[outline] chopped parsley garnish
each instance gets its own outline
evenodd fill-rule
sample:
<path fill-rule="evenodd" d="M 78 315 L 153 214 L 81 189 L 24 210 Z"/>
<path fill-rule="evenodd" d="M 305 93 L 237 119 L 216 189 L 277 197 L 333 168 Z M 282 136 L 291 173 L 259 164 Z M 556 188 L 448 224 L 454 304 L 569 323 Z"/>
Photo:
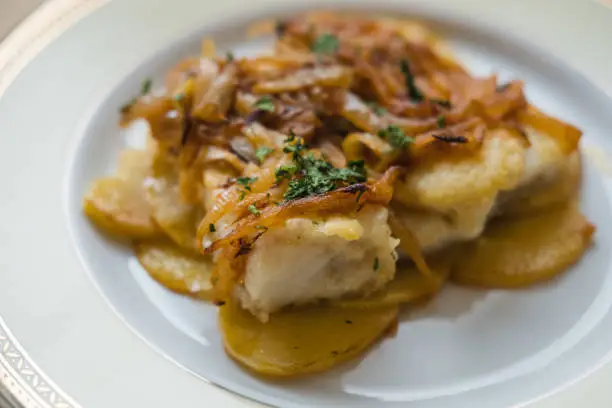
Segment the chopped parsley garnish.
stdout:
<path fill-rule="evenodd" d="M 276 171 L 277 182 L 289 180 L 288 190 L 284 193 L 285 201 L 324 194 L 337 189 L 367 181 L 364 161 L 352 161 L 348 163 L 346 168 L 336 168 L 328 161 L 316 158 L 313 153 L 308 151 L 306 146 L 301 139 L 297 139 L 293 135 L 286 140 L 286 144 L 283 150 L 286 153 L 292 153 L 293 163 L 280 166 Z"/>
<path fill-rule="evenodd" d="M 234 54 L 230 51 L 226 53 L 226 58 L 228 62 L 231 62 L 235 60 L 235 58 Z"/>
<path fill-rule="evenodd" d="M 297 165 L 293 164 L 286 164 L 278 167 L 275 172 L 277 179 L 289 178 L 295 174 L 298 170 L 298 169 Z"/>
<path fill-rule="evenodd" d="M 255 182 L 257 179 L 257 177 L 238 177 L 236 180 L 237 183 L 240 184 L 245 187 L 246 190 L 251 191 L 251 184 Z"/>
<path fill-rule="evenodd" d="M 438 128 L 442 128 L 446 127 L 446 120 L 444 116 L 441 115 L 437 117 L 436 122 Z"/>
<path fill-rule="evenodd" d="M 373 270 L 376 271 L 379 269 L 379 258 L 377 257 L 375 257 L 373 266 Z"/>
<path fill-rule="evenodd" d="M 374 113 L 378 116 L 382 116 L 386 114 L 387 112 L 387 110 L 379 104 L 376 102 L 368 102 L 367 104 Z"/>
<path fill-rule="evenodd" d="M 248 206 L 248 211 L 257 216 L 261 214 L 261 211 L 253 204 L 252 204 Z"/>
<path fill-rule="evenodd" d="M 141 86 L 141 94 L 142 96 L 146 95 L 151 91 L 152 85 L 152 80 L 149 78 L 148 78 L 144 80 Z"/>
<path fill-rule="evenodd" d="M 210 223 L 209 226 L 209 232 L 215 232 L 216 230 L 215 225 L 212 223 Z"/>
<path fill-rule="evenodd" d="M 274 112 L 275 110 L 275 106 L 273 100 L 271 96 L 265 95 L 255 102 L 255 107 L 257 110 L 270 112 Z"/>
<path fill-rule="evenodd" d="M 410 144 L 414 142 L 413 138 L 406 135 L 402 129 L 395 125 L 390 125 L 386 128 L 378 131 L 378 136 L 379 136 L 385 139 L 396 149 L 401 149 L 405 148 Z"/>
<path fill-rule="evenodd" d="M 269 147 L 261 147 L 256 150 L 255 155 L 260 163 L 263 163 L 265 159 L 268 155 L 274 151 L 274 149 Z"/>
<path fill-rule="evenodd" d="M 246 191 L 242 190 L 241 189 L 239 197 L 239 201 L 242 201 L 245 197 L 246 195 Z"/>
<path fill-rule="evenodd" d="M 330 55 L 335 53 L 339 48 L 339 41 L 337 37 L 332 34 L 327 33 L 320 36 L 316 39 L 312 45 L 312 51 L 320 55 Z"/>
<path fill-rule="evenodd" d="M 419 102 L 423 101 L 424 97 L 423 93 L 417 87 L 415 82 L 415 78 L 410 69 L 410 65 L 406 59 L 400 61 L 400 68 L 404 76 L 409 98 L 415 102 Z"/>
<path fill-rule="evenodd" d="M 144 96 L 150 93 L 152 86 L 152 81 L 149 77 L 142 82 L 141 86 L 140 95 L 138 96 Z M 124 114 L 128 112 L 138 101 L 138 97 L 134 97 L 120 108 L 120 112 Z"/>

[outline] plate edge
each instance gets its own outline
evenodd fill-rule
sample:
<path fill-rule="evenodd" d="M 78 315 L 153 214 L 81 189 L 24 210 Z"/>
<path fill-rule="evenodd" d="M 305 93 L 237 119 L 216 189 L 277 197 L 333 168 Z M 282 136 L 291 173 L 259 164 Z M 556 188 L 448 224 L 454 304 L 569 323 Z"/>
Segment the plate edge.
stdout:
<path fill-rule="evenodd" d="M 107 3 L 108 0 L 49 0 L 36 9 L 7 36 L 0 44 L 0 96 L 4 93 L 23 68 L 50 43 L 83 18 Z M 32 360 L 11 332 L 0 312 L 0 397 L 0 401 L 19 405 L 24 408 L 82 408 L 78 404 L 55 384 Z M 4 397 L 5 390 L 11 394 Z"/>

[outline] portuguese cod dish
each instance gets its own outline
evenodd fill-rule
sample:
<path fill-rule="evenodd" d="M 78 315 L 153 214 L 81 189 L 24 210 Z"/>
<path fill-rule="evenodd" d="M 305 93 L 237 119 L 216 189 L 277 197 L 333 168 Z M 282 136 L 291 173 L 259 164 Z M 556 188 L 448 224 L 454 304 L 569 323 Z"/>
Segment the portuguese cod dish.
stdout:
<path fill-rule="evenodd" d="M 204 39 L 201 54 L 177 62 L 160 84 L 145 80 L 140 94 L 120 108 L 122 127 L 145 120 L 150 130 L 146 147 L 121 151 L 116 174 L 95 180 L 84 198 L 84 213 L 105 232 L 129 239 L 140 262 L 152 277 L 167 288 L 219 306 L 219 326 L 227 354 L 256 373 L 273 376 L 290 376 L 322 371 L 364 353 L 375 340 L 394 333 L 400 309 L 415 307 L 435 297 L 446 283 L 498 289 L 518 289 L 553 279 L 578 261 L 591 243 L 594 226 L 581 214 L 577 199 L 581 182 L 580 129 L 538 109 L 527 100 L 521 80 L 502 83 L 495 76 L 475 77 L 457 60 L 443 41 L 423 25 L 407 20 L 327 13 L 309 13 L 266 25 L 276 39 L 271 51 L 249 58 L 217 53 L 213 41 Z"/>

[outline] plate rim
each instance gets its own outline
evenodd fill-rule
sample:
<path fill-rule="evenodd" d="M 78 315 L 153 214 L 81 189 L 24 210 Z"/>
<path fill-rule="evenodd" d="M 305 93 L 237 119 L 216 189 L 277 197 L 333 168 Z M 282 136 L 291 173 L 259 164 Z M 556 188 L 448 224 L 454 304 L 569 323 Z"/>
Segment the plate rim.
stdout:
<path fill-rule="evenodd" d="M 0 46 L 0 97 L 19 73 L 43 48 L 81 19 L 105 4 L 109 0 L 51 0 L 40 9 L 22 23 L 18 27 Z M 59 407 L 66 408 L 79 406 L 74 402 L 70 402 L 70 398 L 66 395 L 65 401 L 57 400 L 53 401 L 58 395 L 63 398 L 65 394 L 38 368 L 12 334 L 5 321 L 0 316 L 0 351 L 0 371 L 2 383 L 10 383 L 2 369 L 10 369 L 6 357 L 10 355 L 3 351 L 14 346 L 13 356 L 29 364 L 34 371 L 34 377 L 38 376 L 38 380 L 46 381 L 46 388 L 42 387 L 38 389 L 32 385 L 27 386 L 20 384 L 17 393 L 22 392 L 29 395 L 23 395 L 24 402 L 20 401 L 27 407 L 41 406 L 39 402 L 29 396 L 33 392 L 37 398 L 44 398 L 43 403 L 52 405 L 42 405 L 54 408 Z M 42 14 L 49 16 L 55 16 L 55 22 L 45 27 L 34 35 L 26 35 L 27 31 L 31 33 L 40 20 Z M 21 48 L 22 52 L 6 56 L 6 49 Z M 21 373 L 19 378 L 24 379 L 28 375 Z M 52 398 L 48 398 L 54 393 L 58 394 Z M 71 6 L 67 9 L 61 8 L 63 6 Z M 586 80 L 593 82 L 587 75 Z M 16 387 L 12 383 L 8 386 Z M 55 11 L 51 11 L 56 6 Z"/>
<path fill-rule="evenodd" d="M 106 4 L 110 0 L 48 0 L 35 9 L 0 42 L 0 98 L 25 66 L 33 59 L 50 43 L 83 18 Z M 15 337 L 0 313 L 0 387 L 4 387 L 11 395 L 11 403 L 19 404 L 22 408 L 80 408 L 82 407 L 56 384 L 42 371 Z"/>

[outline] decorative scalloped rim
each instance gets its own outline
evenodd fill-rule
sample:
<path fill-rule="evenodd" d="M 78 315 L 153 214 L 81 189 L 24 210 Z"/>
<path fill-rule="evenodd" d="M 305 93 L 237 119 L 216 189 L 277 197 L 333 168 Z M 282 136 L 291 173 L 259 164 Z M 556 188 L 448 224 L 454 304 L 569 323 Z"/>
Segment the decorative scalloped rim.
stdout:
<path fill-rule="evenodd" d="M 48 0 L 17 27 L 0 45 L 0 97 L 26 65 L 51 42 L 82 18 L 105 4 L 109 0 Z M 14 400 L 25 408 L 79 408 L 80 406 L 54 384 L 31 359 L 15 338 L 0 315 L 0 386 L 4 386 L 12 395 Z"/>

